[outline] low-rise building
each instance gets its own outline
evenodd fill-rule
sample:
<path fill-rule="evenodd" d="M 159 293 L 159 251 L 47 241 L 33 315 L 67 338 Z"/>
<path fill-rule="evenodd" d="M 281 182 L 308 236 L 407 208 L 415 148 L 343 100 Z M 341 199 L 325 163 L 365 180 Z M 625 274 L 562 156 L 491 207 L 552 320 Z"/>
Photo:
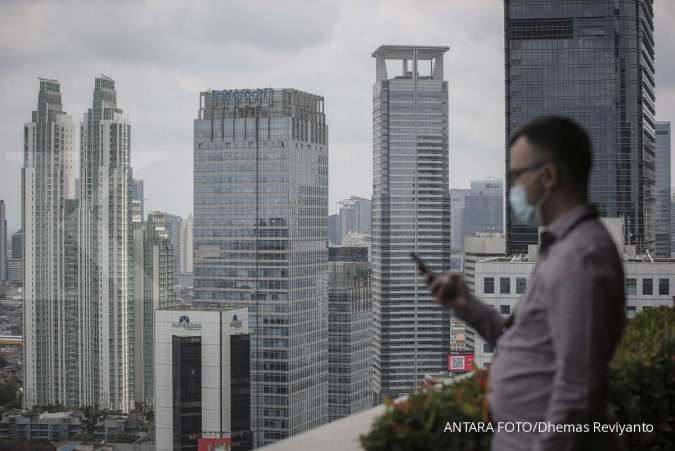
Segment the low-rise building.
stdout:
<path fill-rule="evenodd" d="M 31 441 L 43 441 L 56 442 L 70 439 L 71 438 L 82 431 L 82 416 L 78 411 L 46 412 L 38 415 L 25 411 L 20 413 L 5 413 L 0 420 L 0 440 Z"/>

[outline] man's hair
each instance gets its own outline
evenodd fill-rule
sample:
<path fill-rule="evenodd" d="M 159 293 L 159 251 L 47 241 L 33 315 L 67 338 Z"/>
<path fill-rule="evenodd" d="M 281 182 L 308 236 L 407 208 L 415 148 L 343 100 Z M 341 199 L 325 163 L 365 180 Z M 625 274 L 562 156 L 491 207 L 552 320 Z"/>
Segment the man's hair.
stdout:
<path fill-rule="evenodd" d="M 510 147 L 523 135 L 543 156 L 549 158 L 555 166 L 562 181 L 583 194 L 587 194 L 589 179 L 592 163 L 592 145 L 590 137 L 584 128 L 572 119 L 560 116 L 545 116 L 527 123 L 513 135 L 510 141 Z"/>

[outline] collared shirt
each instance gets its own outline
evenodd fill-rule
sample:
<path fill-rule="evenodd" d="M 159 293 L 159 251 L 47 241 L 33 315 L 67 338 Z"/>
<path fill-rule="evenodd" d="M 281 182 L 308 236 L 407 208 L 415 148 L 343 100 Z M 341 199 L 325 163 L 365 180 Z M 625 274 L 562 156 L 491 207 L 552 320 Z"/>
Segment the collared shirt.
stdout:
<path fill-rule="evenodd" d="M 473 298 L 455 312 L 497 349 L 490 368 L 490 407 L 494 421 L 549 422 L 553 424 L 577 424 L 604 418 L 608 384 L 608 365 L 622 334 L 625 321 L 624 275 L 622 262 L 613 239 L 589 206 L 580 206 L 562 216 L 542 234 L 539 256 L 525 293 L 520 300 L 511 327 L 505 328 L 505 319 L 492 308 Z M 510 433 L 496 432 L 492 450 L 573 450 L 581 435 L 568 433 Z"/>

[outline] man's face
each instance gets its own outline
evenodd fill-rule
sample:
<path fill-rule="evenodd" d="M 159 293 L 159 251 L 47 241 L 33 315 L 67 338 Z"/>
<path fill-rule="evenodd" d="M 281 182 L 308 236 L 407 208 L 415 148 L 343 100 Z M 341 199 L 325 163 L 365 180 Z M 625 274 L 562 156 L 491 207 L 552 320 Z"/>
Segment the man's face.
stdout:
<path fill-rule="evenodd" d="M 510 178 L 509 182 L 511 187 L 519 184 L 526 188 L 528 203 L 533 204 L 543 196 L 543 184 L 536 181 L 542 177 L 542 171 L 546 170 L 547 165 L 536 167 L 544 162 L 536 150 L 529 142 L 526 136 L 520 136 L 511 147 L 510 154 L 509 172 Z"/>

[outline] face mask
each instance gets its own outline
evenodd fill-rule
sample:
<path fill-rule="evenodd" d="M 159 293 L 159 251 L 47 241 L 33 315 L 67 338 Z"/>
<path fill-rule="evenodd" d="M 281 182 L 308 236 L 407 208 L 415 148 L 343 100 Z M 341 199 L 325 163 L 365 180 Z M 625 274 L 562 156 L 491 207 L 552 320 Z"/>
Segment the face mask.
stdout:
<path fill-rule="evenodd" d="M 538 226 L 538 222 L 537 206 L 529 204 L 527 197 L 527 192 L 524 186 L 516 183 L 511 189 L 509 195 L 509 202 L 513 216 L 517 222 L 534 227 Z"/>

